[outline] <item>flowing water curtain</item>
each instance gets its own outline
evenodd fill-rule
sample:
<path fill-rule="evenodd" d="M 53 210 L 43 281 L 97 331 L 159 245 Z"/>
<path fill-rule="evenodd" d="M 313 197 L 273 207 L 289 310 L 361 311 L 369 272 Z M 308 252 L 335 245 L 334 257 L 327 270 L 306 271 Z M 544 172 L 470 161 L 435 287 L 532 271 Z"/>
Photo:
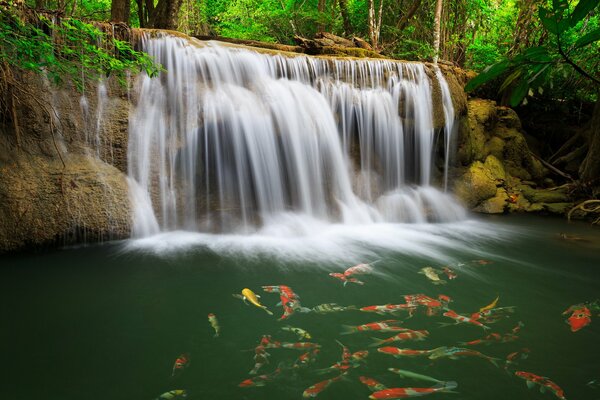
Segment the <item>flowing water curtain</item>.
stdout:
<path fill-rule="evenodd" d="M 303 56 L 292 57 L 274 56 L 208 43 L 196 43 L 199 47 L 188 45 L 183 39 L 166 36 L 157 39 L 143 38 L 143 48 L 163 63 L 168 72 L 159 79 L 140 78 L 138 89 L 140 101 L 132 115 L 129 150 L 129 173 L 151 201 L 162 229 L 178 229 L 220 231 L 250 231 L 279 215 L 291 212 L 326 222 L 367 223 L 382 221 L 417 222 L 430 219 L 445 220 L 456 218 L 457 213 L 432 212 L 436 190 L 430 189 L 434 149 L 431 82 L 424 64 L 395 62 L 384 60 L 328 60 Z M 444 110 L 452 121 L 449 92 L 442 90 Z M 443 88 L 445 83 L 441 73 L 437 78 Z M 423 188 L 409 189 L 415 183 Z"/>

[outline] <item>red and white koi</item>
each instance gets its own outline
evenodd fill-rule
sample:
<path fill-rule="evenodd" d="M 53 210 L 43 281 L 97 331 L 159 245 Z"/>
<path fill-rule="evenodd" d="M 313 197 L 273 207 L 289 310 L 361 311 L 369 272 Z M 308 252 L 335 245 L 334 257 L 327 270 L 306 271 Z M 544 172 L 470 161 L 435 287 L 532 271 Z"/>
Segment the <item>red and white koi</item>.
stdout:
<path fill-rule="evenodd" d="M 298 357 L 294 363 L 293 367 L 295 368 L 299 368 L 307 365 L 314 362 L 320 351 L 319 347 L 312 350 L 305 353 L 304 353 Z"/>
<path fill-rule="evenodd" d="M 323 369 L 317 371 L 317 373 L 322 374 L 337 370 L 344 372 L 351 368 L 355 368 L 359 366 L 361 362 L 365 360 L 368 356 L 368 351 L 364 350 L 351 353 L 348 347 L 344 346 L 343 344 L 338 341 L 338 343 L 342 348 L 342 357 L 341 361 L 337 362 L 331 366 L 327 368 Z"/>
<path fill-rule="evenodd" d="M 280 346 L 281 348 L 298 350 L 313 349 L 319 348 L 322 346 L 320 345 L 315 343 L 307 342 L 297 342 L 295 343 L 281 343 Z"/>
<path fill-rule="evenodd" d="M 432 387 L 426 388 L 411 387 L 401 388 L 393 388 L 387 389 L 373 393 L 369 398 L 373 400 L 382 399 L 401 399 L 422 396 L 440 392 L 450 392 L 458 386 L 456 382 L 452 381 L 447 382 L 443 382 Z"/>
<path fill-rule="evenodd" d="M 462 342 L 461 345 L 469 345 L 490 344 L 495 342 L 498 343 L 508 343 L 517 340 L 518 338 L 517 334 L 524 325 L 521 321 L 509 332 L 504 334 L 492 333 L 481 339 L 474 340 L 469 342 Z"/>
<path fill-rule="evenodd" d="M 173 366 L 172 373 L 172 377 L 177 375 L 183 372 L 191 363 L 191 355 L 188 353 L 184 353 L 179 356 L 176 360 Z"/>
<path fill-rule="evenodd" d="M 570 307 L 562 314 L 565 315 L 571 312 L 571 314 L 567 320 L 564 321 L 569 324 L 572 332 L 576 332 L 588 325 L 592 322 L 591 318 L 592 314 L 588 307 L 583 304 L 579 304 Z"/>
<path fill-rule="evenodd" d="M 533 388 L 536 384 L 540 386 L 540 391 L 544 393 L 546 389 L 552 392 L 558 399 L 562 400 L 566 400 L 564 392 L 559 386 L 548 378 L 533 374 L 529 372 L 523 371 L 516 371 L 515 374 L 516 376 L 525 380 L 528 388 Z"/>
<path fill-rule="evenodd" d="M 303 398 L 312 398 L 316 397 L 333 383 L 341 380 L 344 374 L 339 375 L 339 376 L 322 381 L 315 384 L 306 389 L 303 393 Z"/>
<path fill-rule="evenodd" d="M 509 318 L 511 314 L 515 313 L 516 307 L 514 306 L 507 307 L 500 307 L 488 309 L 478 312 L 472 314 L 470 319 L 477 321 L 481 321 L 488 324 L 494 323 L 504 318 Z"/>
<path fill-rule="evenodd" d="M 406 341 L 410 340 L 421 341 L 426 339 L 429 334 L 428 330 L 416 330 L 418 331 L 408 329 L 405 331 L 397 334 L 391 337 L 384 339 L 372 338 L 375 342 L 369 346 L 374 347 L 389 344 L 398 341 Z"/>
<path fill-rule="evenodd" d="M 342 273 L 329 273 L 329 276 L 331 276 L 342 281 L 344 286 L 348 283 L 353 283 L 361 285 L 365 285 L 363 284 L 365 283 L 355 278 L 347 276 Z"/>
<path fill-rule="evenodd" d="M 415 357 L 428 356 L 435 350 L 421 350 L 405 349 L 394 347 L 381 347 L 376 350 L 381 353 L 391 355 L 397 358 L 406 357 Z"/>
<path fill-rule="evenodd" d="M 360 311 L 367 312 L 373 312 L 380 315 L 389 314 L 396 314 L 402 312 L 408 312 L 411 316 L 417 308 L 417 306 L 409 304 L 388 304 L 384 305 L 376 305 L 364 307 L 360 308 Z"/>
<path fill-rule="evenodd" d="M 447 276 L 449 280 L 453 280 L 454 279 L 458 276 L 455 271 L 448 267 L 449 266 L 443 266 L 442 269 L 443 273 Z"/>
<path fill-rule="evenodd" d="M 441 309 L 446 308 L 451 300 L 449 296 L 443 295 L 439 295 L 437 300 L 423 294 L 415 294 L 413 295 L 404 295 L 404 298 L 407 304 L 407 305 L 416 307 L 421 306 L 426 308 L 426 315 L 431 316 L 436 315 Z"/>
<path fill-rule="evenodd" d="M 367 386 L 372 392 L 382 391 L 383 390 L 387 389 L 387 387 L 381 383 L 372 378 L 364 376 L 360 376 L 359 378 L 360 382 Z"/>
<path fill-rule="evenodd" d="M 270 354 L 268 353 L 263 345 L 260 345 L 255 348 L 255 353 L 254 357 L 255 363 L 254 367 L 249 373 L 250 375 L 254 375 L 258 373 L 259 369 L 264 365 L 269 363 L 269 361 L 268 357 L 270 357 Z"/>
<path fill-rule="evenodd" d="M 247 379 L 241 382 L 238 386 L 243 388 L 252 387 L 261 387 L 266 385 L 270 381 L 274 379 L 282 372 L 282 368 L 279 367 L 270 373 L 262 375 Z"/>
<path fill-rule="evenodd" d="M 518 360 L 523 360 L 528 358 L 530 351 L 527 347 L 522 349 L 511 353 L 507 355 L 505 362 L 504 369 L 508 372 L 509 367 L 511 367 L 514 365 L 518 364 Z"/>
<path fill-rule="evenodd" d="M 402 321 L 394 320 L 386 320 L 384 321 L 374 322 L 357 326 L 342 325 L 343 331 L 340 335 L 345 335 L 360 332 L 378 331 L 379 332 L 406 331 L 406 328 L 399 327 L 393 325 L 402 323 Z"/>
<path fill-rule="evenodd" d="M 466 357 L 477 357 L 485 359 L 489 361 L 498 368 L 497 359 L 483 354 L 477 351 L 469 349 L 456 347 L 448 347 L 444 346 L 435 349 L 432 351 L 428 358 L 434 360 L 444 358 L 448 358 L 452 360 L 455 360 Z"/>
<path fill-rule="evenodd" d="M 449 310 L 445 312 L 444 311 L 443 316 L 453 319 L 456 322 L 453 324 L 445 323 L 441 323 L 441 326 L 448 326 L 457 324 L 462 323 L 472 324 L 473 325 L 478 326 L 486 330 L 491 329 L 475 319 L 464 316 L 457 314 L 454 310 Z"/>
<path fill-rule="evenodd" d="M 347 277 L 354 275 L 363 275 L 370 274 L 373 272 L 373 268 L 370 264 L 362 263 L 349 268 L 345 270 L 343 274 Z"/>

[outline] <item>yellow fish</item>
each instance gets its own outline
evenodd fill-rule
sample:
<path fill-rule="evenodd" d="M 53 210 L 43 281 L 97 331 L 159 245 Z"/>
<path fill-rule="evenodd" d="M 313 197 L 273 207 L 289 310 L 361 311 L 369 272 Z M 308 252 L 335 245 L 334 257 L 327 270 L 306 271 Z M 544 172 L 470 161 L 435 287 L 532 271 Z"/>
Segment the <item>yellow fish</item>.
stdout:
<path fill-rule="evenodd" d="M 260 296 L 255 294 L 253 291 L 247 288 L 244 288 L 241 293 L 241 295 L 239 294 L 235 294 L 232 296 L 242 299 L 246 304 L 246 301 L 248 301 L 255 306 L 262 309 L 270 315 L 274 315 L 271 311 L 267 309 L 267 307 L 261 304 L 258 299 Z"/>
<path fill-rule="evenodd" d="M 480 308 L 479 312 L 481 312 L 495 308 L 497 303 L 499 300 L 499 296 L 497 296 L 497 297 L 493 302 L 488 305 L 481 308 Z"/>

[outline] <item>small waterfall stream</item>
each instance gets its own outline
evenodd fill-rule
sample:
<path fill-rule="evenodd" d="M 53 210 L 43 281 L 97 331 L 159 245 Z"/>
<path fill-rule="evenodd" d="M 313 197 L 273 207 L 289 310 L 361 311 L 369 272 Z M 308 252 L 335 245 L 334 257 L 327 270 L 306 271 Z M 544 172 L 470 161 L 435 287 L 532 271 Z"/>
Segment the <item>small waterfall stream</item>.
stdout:
<path fill-rule="evenodd" d="M 134 234 L 140 237 L 171 230 L 248 233 L 291 215 L 324 223 L 365 224 L 384 222 L 447 222 L 463 219 L 466 213 L 451 197 L 431 186 L 434 149 L 434 136 L 431 81 L 423 64 L 375 60 L 352 60 L 297 56 L 270 55 L 212 42 L 189 41 L 169 36 L 156 38 L 144 37 L 142 48 L 163 65 L 168 72 L 152 79 L 142 75 L 137 84 L 138 102 L 131 116 L 128 162 L 136 204 Z M 454 112 L 447 85 L 439 69 L 435 75 L 440 83 L 446 124 L 445 154 L 447 170 Z"/>

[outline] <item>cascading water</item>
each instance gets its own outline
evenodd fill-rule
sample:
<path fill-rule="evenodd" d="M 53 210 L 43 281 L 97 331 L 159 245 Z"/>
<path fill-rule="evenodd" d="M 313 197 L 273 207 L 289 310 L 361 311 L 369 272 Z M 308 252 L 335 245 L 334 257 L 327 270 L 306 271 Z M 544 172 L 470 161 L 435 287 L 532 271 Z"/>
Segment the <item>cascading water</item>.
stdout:
<path fill-rule="evenodd" d="M 138 102 L 130 122 L 129 169 L 136 200 L 134 234 L 139 237 L 170 230 L 248 233 L 293 216 L 321 223 L 364 224 L 391 222 L 448 222 L 465 218 L 464 210 L 447 195 L 431 187 L 434 139 L 431 81 L 423 64 L 373 60 L 335 60 L 315 57 L 271 55 L 210 42 L 192 42 L 169 36 L 142 39 L 142 47 L 169 71 L 157 78 L 141 77 L 138 83 Z M 451 99 L 443 75 L 437 73 L 442 92 L 446 125 L 446 150 L 450 142 L 451 124 L 454 119 Z"/>

